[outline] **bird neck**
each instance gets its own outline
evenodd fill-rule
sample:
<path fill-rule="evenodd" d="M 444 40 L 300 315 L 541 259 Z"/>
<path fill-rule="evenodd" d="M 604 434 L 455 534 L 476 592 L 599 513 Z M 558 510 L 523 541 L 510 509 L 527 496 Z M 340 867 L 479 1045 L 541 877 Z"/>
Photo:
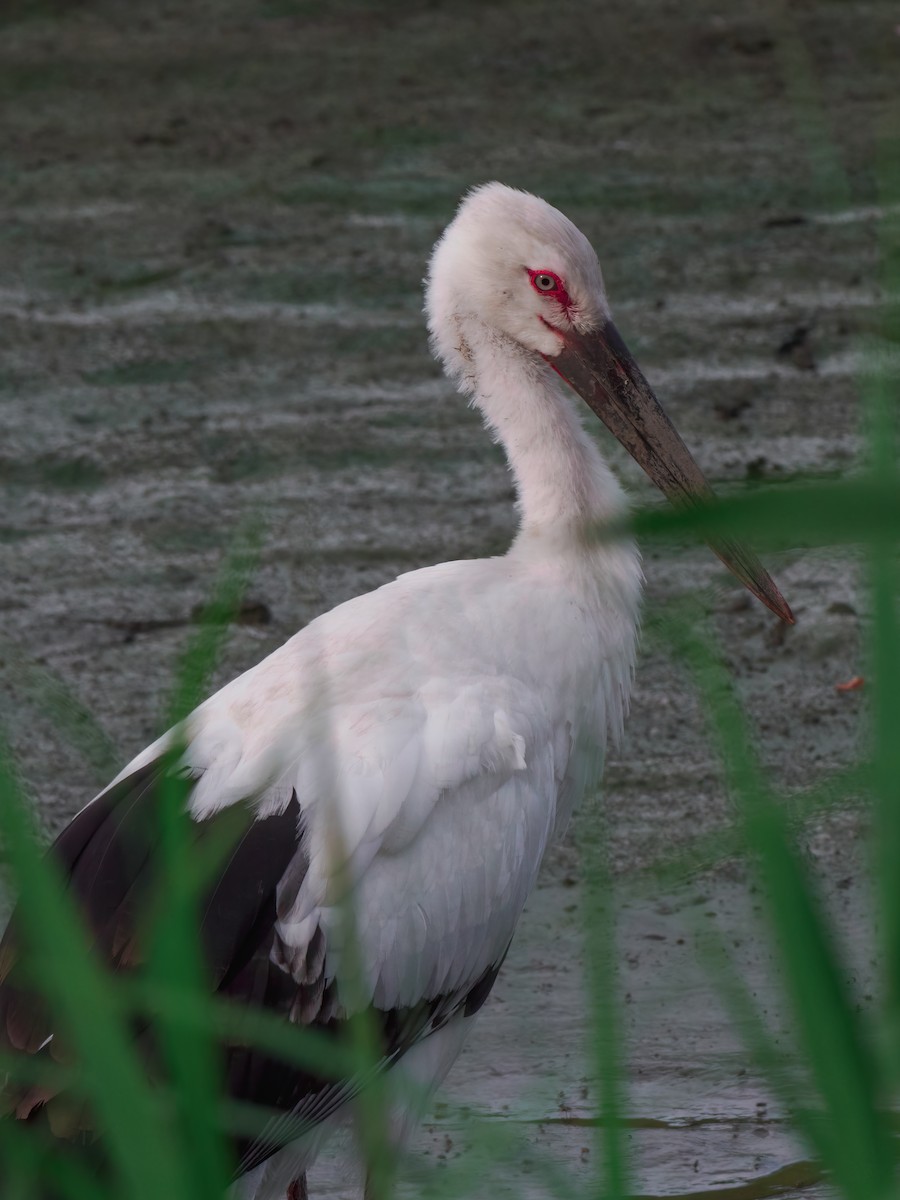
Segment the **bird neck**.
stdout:
<path fill-rule="evenodd" d="M 516 483 L 517 503 L 521 519 L 520 538 L 534 534 L 571 536 L 581 541 L 587 526 L 619 516 L 626 507 L 624 492 L 596 446 L 583 427 L 573 397 L 544 362 L 512 341 L 495 336 L 481 340 L 474 338 L 468 342 L 469 358 L 466 383 L 493 436 L 503 446 Z"/>

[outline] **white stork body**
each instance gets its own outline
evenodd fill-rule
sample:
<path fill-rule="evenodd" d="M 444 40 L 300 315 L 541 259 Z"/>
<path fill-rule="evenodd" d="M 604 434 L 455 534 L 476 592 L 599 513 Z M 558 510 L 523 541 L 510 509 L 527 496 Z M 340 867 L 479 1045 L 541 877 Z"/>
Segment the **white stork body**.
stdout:
<path fill-rule="evenodd" d="M 293 792 L 303 797 L 309 864 L 297 893 L 283 899 L 279 933 L 290 968 L 303 958 L 315 928 L 324 930 L 330 974 L 341 975 L 339 944 L 344 896 L 335 887 L 334 827 L 350 864 L 365 996 L 380 1011 L 412 1007 L 425 998 L 466 995 L 505 954 L 554 829 L 565 825 L 574 803 L 598 780 L 606 728 L 620 729 L 632 665 L 639 568 L 633 551 L 619 550 L 606 580 L 590 570 L 572 546 L 538 554 L 523 538 L 508 556 L 480 562 L 451 563 L 411 573 L 318 619 L 269 658 L 198 709 L 190 759 L 201 775 L 192 808 L 199 818 L 227 792 L 227 780 L 239 779 L 234 798 L 278 774 L 262 802 L 280 804 Z M 444 1077 L 472 1020 L 459 1016 L 453 1027 L 434 1032 L 406 1068 L 419 1083 L 433 1087 Z M 289 1152 L 260 1169 L 267 1186 L 240 1196 L 283 1197 L 285 1179 L 304 1165 L 304 1147 L 298 1147 L 300 1162 Z"/>
<path fill-rule="evenodd" d="M 252 793 L 262 807 L 283 805 L 293 793 L 302 799 L 309 864 L 295 893 L 289 871 L 277 929 L 288 968 L 297 972 L 317 927 L 324 931 L 329 979 L 342 974 L 339 942 L 346 896 L 334 886 L 339 844 L 349 863 L 365 996 L 378 1011 L 412 1007 L 425 998 L 466 995 L 505 954 L 552 835 L 565 827 L 573 807 L 598 780 L 608 732 L 620 733 L 631 678 L 640 577 L 639 558 L 631 545 L 586 549 L 569 528 L 525 529 L 507 555 L 486 560 L 451 562 L 409 573 L 316 619 L 277 651 L 201 705 L 188 723 L 188 762 L 199 777 L 190 806 L 198 820 Z M 406 1054 L 404 1070 L 428 1091 L 442 1081 L 475 1018 L 459 1015 Z M 307 1167 L 321 1141 L 316 1137 L 270 1158 L 235 1187 L 240 1200 L 283 1200 L 287 1183 Z M 153 745 L 124 770 L 123 778 L 159 756 L 163 745 Z M 618 487 L 608 476 L 606 500 L 621 503 Z M 589 445 L 582 466 L 596 465 Z"/>
<path fill-rule="evenodd" d="M 703 480 L 611 325 L 598 262 L 586 239 L 557 211 L 534 197 L 492 183 L 468 196 L 435 251 L 428 284 L 428 319 L 436 351 L 503 445 L 516 483 L 521 530 L 505 557 L 442 564 L 407 574 L 324 615 L 199 707 L 186 722 L 185 766 L 193 783 L 187 804 L 200 832 L 229 806 L 251 804 L 255 818 L 209 898 L 200 929 L 215 986 L 232 996 L 272 1008 L 292 1021 L 333 1032 L 348 1015 L 341 931 L 348 901 L 355 918 L 362 969 L 357 999 L 382 1023 L 386 1066 L 403 1058 L 415 1080 L 430 1087 L 442 1079 L 495 978 L 553 832 L 564 826 L 574 805 L 599 779 L 607 738 L 621 730 L 633 666 L 641 574 L 635 546 L 594 539 L 593 527 L 621 513 L 625 499 L 557 377 L 569 380 L 664 489 L 679 496 L 703 489 Z M 140 960 L 127 936 L 134 893 L 118 843 L 152 836 L 153 822 L 139 823 L 142 806 L 152 813 L 154 779 L 172 735 L 167 734 L 131 763 L 64 831 L 55 848 L 114 965 Z M 233 1187 L 234 1200 L 282 1200 L 352 1096 L 354 1081 L 326 1085 L 246 1052 L 229 1050 L 228 1082 L 232 1096 L 276 1108 L 314 1129 L 286 1148 L 276 1120 L 268 1135 L 238 1146 L 241 1176 Z M 44 1054 L 53 1034 L 21 999 L 21 989 L 0 988 L 0 1025 L 11 1048 Z M 731 545 L 719 552 L 772 607 L 790 613 L 754 559 Z M 30 1095 L 17 1099 L 19 1116 L 29 1118 L 53 1097 Z"/>

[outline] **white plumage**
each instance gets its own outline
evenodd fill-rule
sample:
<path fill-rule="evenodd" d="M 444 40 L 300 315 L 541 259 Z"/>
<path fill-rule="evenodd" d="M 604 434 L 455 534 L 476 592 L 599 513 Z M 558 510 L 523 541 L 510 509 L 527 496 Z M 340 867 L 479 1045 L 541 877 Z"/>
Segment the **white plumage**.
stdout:
<path fill-rule="evenodd" d="M 674 462 L 700 491 L 688 453 L 653 407 L 652 395 L 614 334 L 599 267 L 587 241 L 561 213 L 536 198 L 493 183 L 470 193 L 433 253 L 426 310 L 435 350 L 505 449 L 516 484 L 521 529 L 506 556 L 448 563 L 411 572 L 316 619 L 281 648 L 203 703 L 186 722 L 186 764 L 196 782 L 188 803 L 199 824 L 232 804 L 252 802 L 261 828 L 296 799 L 295 846 L 275 888 L 268 967 L 299 985 L 285 1015 L 312 1024 L 342 1018 L 342 904 L 353 903 L 362 961 L 362 995 L 379 1015 L 433 1004 L 401 1053 L 419 1080 L 433 1086 L 447 1071 L 501 963 L 551 837 L 565 826 L 574 805 L 598 783 L 607 739 L 621 731 L 632 673 L 641 580 L 638 553 L 631 543 L 591 539 L 591 527 L 623 512 L 623 493 L 580 423 L 573 395 L 558 379 L 577 352 L 593 374 L 571 380 L 595 409 L 625 399 L 637 415 L 644 449 L 628 447 L 652 475 Z M 335 1092 L 294 1097 L 284 1107 L 325 1125 L 300 1144 L 250 1153 L 233 1194 L 241 1200 L 282 1200 L 290 1182 L 304 1173 L 335 1115 Z M 94 805 L 152 769 L 171 738 L 168 734 L 131 762 Z M 772 584 L 746 555 L 739 564 L 772 606 Z M 619 364 L 610 378 L 601 378 L 600 360 Z"/>

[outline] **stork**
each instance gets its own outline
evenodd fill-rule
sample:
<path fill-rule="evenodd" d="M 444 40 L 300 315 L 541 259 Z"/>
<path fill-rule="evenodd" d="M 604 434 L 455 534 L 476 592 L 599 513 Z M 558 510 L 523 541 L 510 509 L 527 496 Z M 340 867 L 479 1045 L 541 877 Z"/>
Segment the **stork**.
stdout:
<path fill-rule="evenodd" d="M 624 492 L 581 422 L 574 395 L 581 397 L 669 498 L 679 505 L 710 494 L 702 475 L 613 326 L 599 264 L 587 239 L 563 214 L 535 196 L 492 182 L 469 192 L 435 248 L 428 273 L 426 309 L 433 350 L 504 449 L 515 483 L 520 528 L 506 555 L 416 569 L 319 617 L 268 657 L 223 688 L 137 757 L 63 831 L 53 849 L 100 950 L 117 969 L 139 957 L 133 896 L 157 849 L 156 787 L 161 771 L 176 770 L 189 781 L 186 803 L 197 829 L 207 829 L 233 805 L 248 808 L 253 820 L 201 908 L 211 987 L 306 1026 L 338 1031 L 355 1005 L 367 1008 L 381 1033 L 385 1067 L 402 1061 L 408 1077 L 430 1091 L 446 1076 L 494 983 L 548 846 L 581 798 L 599 783 L 606 744 L 621 732 L 633 672 L 642 574 L 638 550 L 629 540 L 599 540 L 593 532 L 625 511 Z M 304 1133 L 285 1144 L 276 1131 L 236 1143 L 238 1170 L 229 1200 L 284 1200 L 306 1194 L 305 1172 L 355 1092 L 354 1082 L 316 1079 L 260 1052 L 225 1047 L 229 1094 L 291 1116 Z M 7 1050 L 46 1054 L 54 1028 L 18 981 L 14 919 L 0 955 L 8 974 L 0 990 L 0 1026 Z M 750 551 L 730 541 L 713 547 L 738 578 L 782 620 L 794 620 L 777 587 Z M 346 949 L 340 933 L 343 905 L 349 904 L 356 924 L 359 975 L 352 1002 L 342 988 Z M 18 1096 L 17 1115 L 28 1120 L 55 1103 L 48 1091 Z M 400 1112 L 394 1132 L 400 1141 L 413 1118 Z M 177 739 L 180 759 L 168 766 Z"/>

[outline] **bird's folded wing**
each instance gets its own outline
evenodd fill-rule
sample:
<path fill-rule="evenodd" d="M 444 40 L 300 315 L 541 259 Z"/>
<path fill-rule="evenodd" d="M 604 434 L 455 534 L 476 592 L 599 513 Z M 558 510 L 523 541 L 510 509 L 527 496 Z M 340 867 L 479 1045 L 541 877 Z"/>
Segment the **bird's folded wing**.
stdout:
<path fill-rule="evenodd" d="M 225 995 L 338 1037 L 348 1015 L 340 991 L 340 915 L 345 892 L 334 884 L 336 861 L 327 861 L 329 814 L 338 813 L 364 962 L 362 985 L 381 1037 L 382 1065 L 389 1065 L 458 1012 L 475 1012 L 489 993 L 549 835 L 545 796 L 553 784 L 553 763 L 532 752 L 536 722 L 507 686 L 395 700 L 390 710 L 372 703 L 331 715 L 332 731 L 327 749 L 337 766 L 326 801 L 323 769 L 300 756 L 274 779 L 269 770 L 246 803 L 234 799 L 233 785 L 226 809 L 196 795 L 215 778 L 229 784 L 219 755 L 202 748 L 227 742 L 207 724 L 174 777 L 164 758 L 144 757 L 73 819 L 52 849 L 82 912 L 95 950 L 114 970 L 138 970 L 144 958 L 145 913 L 159 877 L 160 783 L 184 789 L 181 802 L 193 815 L 189 834 L 201 849 L 240 811 L 245 817 L 200 902 L 200 938 L 212 987 Z M 228 1093 L 311 1125 L 327 1118 L 363 1084 L 362 1076 L 334 1082 L 248 1046 L 225 1045 Z M 22 975 L 15 915 L 0 945 L 0 1043 L 13 1052 L 65 1056 L 50 1013 L 30 992 Z M 25 1119 L 44 1109 L 53 1127 L 54 1105 L 59 1102 L 58 1133 L 82 1132 L 91 1119 L 81 1112 L 74 1121 L 62 1097 L 7 1085 L 6 1107 Z M 262 1138 L 237 1142 L 243 1171 L 264 1160 L 296 1126 L 276 1121 Z M 240 775 L 240 752 L 227 754 Z"/>
<path fill-rule="evenodd" d="M 50 852 L 65 875 L 67 886 L 83 918 L 90 946 L 115 972 L 138 969 L 145 959 L 150 928 L 149 915 L 160 896 L 163 825 L 161 818 L 162 765 L 148 764 L 100 795 L 63 830 Z M 223 813 L 208 821 L 190 823 L 188 833 L 195 855 L 218 838 L 217 867 L 199 900 L 199 938 L 212 987 L 228 992 L 251 963 L 260 946 L 271 938 L 275 917 L 275 894 L 278 883 L 300 848 L 303 822 L 295 796 L 280 812 L 259 820 L 249 811 Z M 48 1005 L 33 995 L 24 976 L 17 916 L 15 912 L 0 943 L 0 1046 L 9 1051 L 66 1058 Z M 3 1106 L 29 1118 L 38 1105 L 51 1104 L 54 1097 L 31 1090 L 17 1091 L 7 1083 Z M 168 799 L 182 804 L 192 782 L 181 777 L 167 780 Z"/>

